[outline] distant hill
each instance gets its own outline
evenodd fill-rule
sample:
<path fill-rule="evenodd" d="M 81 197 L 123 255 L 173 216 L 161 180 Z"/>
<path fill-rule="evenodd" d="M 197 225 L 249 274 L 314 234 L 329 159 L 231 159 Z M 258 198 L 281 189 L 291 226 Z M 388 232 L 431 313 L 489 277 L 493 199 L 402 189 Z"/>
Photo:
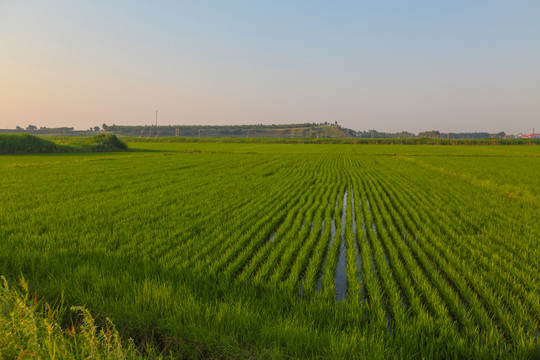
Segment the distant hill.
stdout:
<path fill-rule="evenodd" d="M 52 128 L 29 125 L 25 128 L 18 126 L 14 129 L 0 129 L 0 133 L 11 134 L 28 134 L 44 136 L 57 136 L 86 137 L 106 133 L 127 137 L 149 138 L 164 137 L 205 138 L 244 138 L 297 139 L 344 139 L 348 138 L 363 139 L 407 139 L 420 138 L 449 140 L 454 139 L 511 139 L 516 137 L 502 132 L 495 133 L 481 132 L 445 133 L 435 130 L 425 131 L 415 134 L 407 131 L 395 132 L 381 132 L 373 129 L 369 130 L 357 131 L 343 127 L 335 123 L 312 123 L 268 125 L 259 124 L 251 125 L 178 125 L 157 126 L 151 125 L 139 126 L 102 124 L 102 127 L 94 126 L 86 130 L 76 130 L 72 127 L 66 127 Z"/>
<path fill-rule="evenodd" d="M 306 123 L 304 124 L 276 125 L 242 125 L 220 126 L 179 125 L 161 126 L 128 126 L 116 125 L 108 126 L 103 123 L 103 130 L 120 136 L 141 137 L 170 137 L 174 136 L 185 137 L 210 137 L 214 138 L 225 137 L 230 138 L 241 137 L 282 138 L 345 138 L 356 137 L 356 132 L 350 129 L 344 128 L 336 124 L 332 125 L 328 124 L 314 124 Z"/>

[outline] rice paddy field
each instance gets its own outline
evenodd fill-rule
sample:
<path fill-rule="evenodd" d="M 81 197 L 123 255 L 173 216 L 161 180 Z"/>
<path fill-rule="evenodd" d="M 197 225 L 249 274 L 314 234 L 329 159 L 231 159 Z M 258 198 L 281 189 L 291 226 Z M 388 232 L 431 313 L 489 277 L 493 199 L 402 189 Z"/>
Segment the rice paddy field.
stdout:
<path fill-rule="evenodd" d="M 459 359 L 540 358 L 540 146 L 481 146 L 176 143 L 129 143 L 129 152 L 80 154 L 0 155 L 0 273 L 15 282 L 22 274 L 33 291 L 48 301 L 87 307 L 95 317 L 111 318 L 122 335 L 140 343 L 150 338 L 165 353 L 184 358 L 326 358 L 333 359 L 394 358 Z"/>

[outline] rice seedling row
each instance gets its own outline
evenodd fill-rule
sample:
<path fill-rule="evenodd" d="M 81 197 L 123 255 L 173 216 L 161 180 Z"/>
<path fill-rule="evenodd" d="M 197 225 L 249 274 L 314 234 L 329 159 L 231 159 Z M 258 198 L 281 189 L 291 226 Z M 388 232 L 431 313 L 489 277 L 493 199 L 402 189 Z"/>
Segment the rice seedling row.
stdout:
<path fill-rule="evenodd" d="M 525 195 L 514 197 L 500 195 L 511 175 L 488 183 L 491 171 L 478 172 L 478 178 L 449 174 L 427 148 L 394 156 L 392 151 L 369 152 L 349 145 L 264 145 L 243 153 L 241 144 L 212 144 L 212 153 L 185 152 L 186 143 L 181 145 L 182 152 L 174 152 L 172 144 L 164 152 L 86 155 L 21 156 L 17 167 L 12 157 L 0 157 L 2 201 L 0 207 L 0 271 L 9 278 L 24 275 L 41 295 L 54 302 L 65 292 L 67 301 L 117 319 L 129 336 L 146 333 L 150 328 L 176 340 L 179 350 L 201 345 L 207 349 L 222 349 L 232 338 L 238 353 L 247 349 L 267 349 L 283 356 L 343 358 L 369 357 L 438 358 L 530 358 L 540 353 L 540 291 L 538 219 L 540 215 L 534 201 L 534 177 L 528 175 L 519 185 Z M 460 160 L 469 171 L 483 153 L 480 147 L 468 156 L 452 158 L 453 174 Z M 519 164 L 523 154 L 508 148 L 503 155 Z M 424 150 L 422 162 L 409 155 Z M 527 151 L 527 163 L 540 155 Z M 266 357 L 264 350 L 256 356 Z"/>

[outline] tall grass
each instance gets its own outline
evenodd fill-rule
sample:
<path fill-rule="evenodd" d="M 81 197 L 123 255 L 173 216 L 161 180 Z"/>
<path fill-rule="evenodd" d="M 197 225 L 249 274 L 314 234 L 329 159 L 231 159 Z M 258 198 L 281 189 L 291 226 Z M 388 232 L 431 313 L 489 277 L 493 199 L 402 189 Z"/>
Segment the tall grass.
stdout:
<path fill-rule="evenodd" d="M 5 154 L 44 153 L 55 153 L 68 152 L 71 150 L 69 147 L 63 146 L 42 138 L 28 134 L 0 134 L 0 153 Z"/>
<path fill-rule="evenodd" d="M 107 319 L 103 327 L 98 327 L 94 319 L 88 310 L 83 307 L 70 307 L 71 311 L 78 314 L 79 320 L 77 325 L 73 325 L 69 328 L 64 328 L 60 325 L 62 316 L 65 310 L 60 307 L 54 307 L 29 295 L 27 282 L 21 278 L 19 287 L 10 287 L 5 277 L 0 277 L 1 281 L 0 288 L 0 359 L 20 359 L 24 358 L 47 359 L 135 359 L 140 358 L 132 340 L 123 341 L 111 320 Z"/>
<path fill-rule="evenodd" d="M 100 134 L 96 136 L 85 138 L 78 137 L 62 141 L 62 143 L 58 143 L 48 139 L 28 134 L 0 134 L 0 154 L 21 154 L 44 153 L 57 153 L 80 152 L 98 152 L 119 151 L 127 149 L 127 145 L 119 139 L 113 134 Z"/>

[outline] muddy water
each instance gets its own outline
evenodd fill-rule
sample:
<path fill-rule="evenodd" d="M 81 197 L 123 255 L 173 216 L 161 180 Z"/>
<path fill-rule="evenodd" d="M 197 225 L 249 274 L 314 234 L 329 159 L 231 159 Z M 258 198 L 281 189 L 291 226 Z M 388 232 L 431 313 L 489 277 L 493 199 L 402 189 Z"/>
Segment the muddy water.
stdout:
<path fill-rule="evenodd" d="M 345 234 L 346 230 L 345 226 L 346 222 L 347 204 L 347 189 L 344 194 L 343 203 L 342 215 L 341 222 L 341 241 L 337 265 L 336 264 L 335 279 L 335 286 L 336 300 L 340 301 L 347 298 L 347 286 L 346 263 L 346 247 Z"/>
<path fill-rule="evenodd" d="M 361 292 L 360 297 L 361 301 L 365 303 L 365 298 L 363 290 L 364 286 L 363 284 L 362 267 L 362 261 L 361 256 L 358 245 L 357 238 L 357 226 L 356 222 L 355 203 L 354 192 L 351 188 L 352 214 L 352 223 L 355 251 L 357 270 L 357 275 L 360 286 Z"/>

